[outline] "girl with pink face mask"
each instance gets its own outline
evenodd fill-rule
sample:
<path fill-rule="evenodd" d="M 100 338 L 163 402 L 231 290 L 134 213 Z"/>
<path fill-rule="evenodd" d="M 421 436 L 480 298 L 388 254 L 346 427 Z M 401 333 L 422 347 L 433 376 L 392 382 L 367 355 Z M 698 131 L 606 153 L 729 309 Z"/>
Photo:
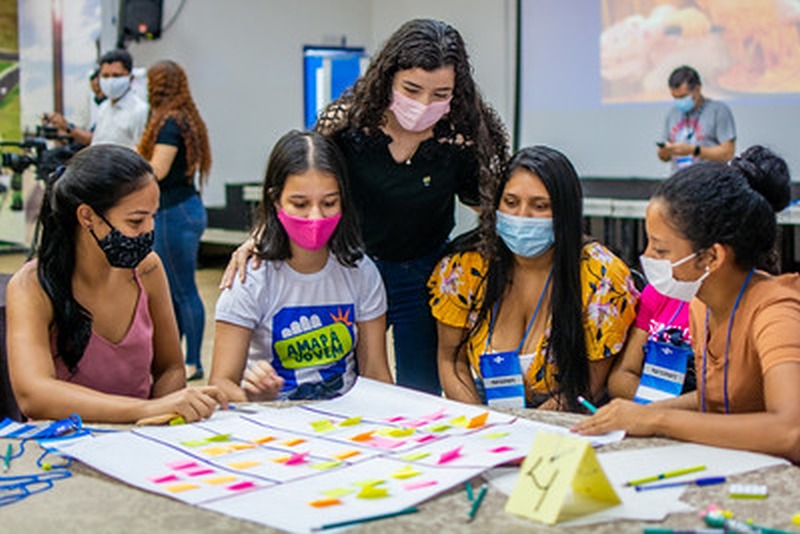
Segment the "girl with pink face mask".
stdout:
<path fill-rule="evenodd" d="M 427 280 L 439 258 L 454 226 L 455 198 L 476 210 L 482 193 L 493 189 L 508 158 L 507 133 L 493 109 L 484 102 L 473 79 L 464 41 L 458 31 L 441 20 L 417 19 L 403 24 L 374 56 L 365 74 L 341 97 L 332 103 L 322 114 L 315 129 L 335 141 L 344 154 L 352 184 L 353 200 L 361 225 L 366 254 L 375 261 L 387 290 L 388 302 L 387 321 L 393 332 L 397 384 L 439 394 L 436 323 L 428 305 Z M 254 240 L 250 240 L 237 250 L 221 284 L 228 287 L 237 272 L 243 276 L 247 258 L 253 254 Z"/>
<path fill-rule="evenodd" d="M 386 299 L 384 287 L 375 264 L 364 254 L 355 212 L 347 193 L 346 180 L 347 172 L 341 153 L 332 141 L 315 132 L 292 131 L 283 136 L 274 147 L 268 163 L 258 221 L 254 231 L 257 255 L 265 264 L 256 270 L 250 265 L 245 281 L 236 280 L 231 288 L 220 295 L 216 310 L 216 327 L 210 383 L 218 386 L 234 401 L 260 401 L 278 399 L 325 399 L 344 393 L 354 384 L 357 374 L 391 383 L 385 344 Z"/>

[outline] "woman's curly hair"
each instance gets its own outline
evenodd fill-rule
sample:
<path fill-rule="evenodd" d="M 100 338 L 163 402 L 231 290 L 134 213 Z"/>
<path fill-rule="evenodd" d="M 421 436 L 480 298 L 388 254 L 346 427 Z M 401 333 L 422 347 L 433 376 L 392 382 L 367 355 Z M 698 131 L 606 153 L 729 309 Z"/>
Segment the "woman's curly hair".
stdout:
<path fill-rule="evenodd" d="M 352 128 L 374 133 L 386 123 L 386 111 L 391 104 L 394 76 L 399 71 L 416 68 L 430 71 L 452 65 L 455 72 L 454 90 L 449 113 L 441 120 L 449 123 L 447 138 L 440 141 L 474 147 L 480 167 L 481 196 L 490 203 L 490 192 L 496 189 L 495 183 L 502 175 L 509 156 L 508 135 L 496 111 L 484 101 L 473 79 L 468 56 L 462 37 L 457 30 L 445 22 L 428 19 L 415 19 L 405 23 L 389 38 L 371 62 L 364 75 L 338 99 L 331 103 L 318 120 L 315 129 L 327 136 Z"/>
<path fill-rule="evenodd" d="M 167 60 L 157 63 L 148 69 L 148 96 L 151 109 L 151 114 L 139 146 L 139 153 L 147 160 L 151 160 L 158 133 L 168 119 L 172 118 L 178 125 L 182 134 L 186 149 L 187 175 L 191 176 L 199 171 L 202 185 L 206 182 L 211 164 L 211 155 L 206 125 L 200 115 L 190 93 L 186 73 L 177 63 Z"/>

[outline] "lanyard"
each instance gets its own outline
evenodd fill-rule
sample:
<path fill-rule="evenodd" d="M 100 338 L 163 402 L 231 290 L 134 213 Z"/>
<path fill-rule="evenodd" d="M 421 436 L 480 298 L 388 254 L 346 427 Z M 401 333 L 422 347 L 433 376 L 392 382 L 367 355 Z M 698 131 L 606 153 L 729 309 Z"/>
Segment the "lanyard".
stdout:
<path fill-rule="evenodd" d="M 733 306 L 729 320 L 725 346 L 723 370 L 723 388 L 725 411 L 726 415 L 730 413 L 728 393 L 728 376 L 729 346 L 734 317 L 746 288 L 754 272 L 754 268 L 749 271 L 737 296 Z M 705 320 L 705 324 L 702 365 L 703 385 L 701 391 L 701 410 L 706 413 L 706 393 L 707 381 L 706 379 L 708 334 L 709 310 L 707 309 Z"/>
<path fill-rule="evenodd" d="M 528 335 L 533 325 L 538 314 L 549 285 L 552 275 L 552 268 L 549 273 L 544 286 L 538 300 L 534 313 L 531 318 L 519 346 L 517 350 L 517 354 L 521 353 Z M 498 313 L 499 301 L 495 303 L 488 331 L 486 344 L 485 353 L 489 352 L 490 341 L 493 330 L 495 319 Z"/>
<path fill-rule="evenodd" d="M 687 302 L 681 301 L 677 309 L 669 320 L 663 324 L 661 326 L 651 337 L 654 341 L 659 341 L 659 338 L 673 323 L 682 310 L 686 303 Z"/>

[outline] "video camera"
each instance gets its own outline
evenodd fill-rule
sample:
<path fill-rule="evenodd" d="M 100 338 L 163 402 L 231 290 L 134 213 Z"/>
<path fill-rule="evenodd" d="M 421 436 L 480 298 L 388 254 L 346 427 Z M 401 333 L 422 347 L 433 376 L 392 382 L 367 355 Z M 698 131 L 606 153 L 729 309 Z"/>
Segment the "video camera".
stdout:
<path fill-rule="evenodd" d="M 11 169 L 13 173 L 20 174 L 32 165 L 36 166 L 37 174 L 37 179 L 46 180 L 47 176 L 64 163 L 77 151 L 78 147 L 67 145 L 52 149 L 48 148 L 47 140 L 67 140 L 71 138 L 58 135 L 56 127 L 40 125 L 36 127 L 35 134 L 25 133 L 23 141 L 0 141 L 0 151 L 4 146 L 11 147 L 16 147 L 22 150 L 21 154 L 3 152 L 0 166 Z"/>

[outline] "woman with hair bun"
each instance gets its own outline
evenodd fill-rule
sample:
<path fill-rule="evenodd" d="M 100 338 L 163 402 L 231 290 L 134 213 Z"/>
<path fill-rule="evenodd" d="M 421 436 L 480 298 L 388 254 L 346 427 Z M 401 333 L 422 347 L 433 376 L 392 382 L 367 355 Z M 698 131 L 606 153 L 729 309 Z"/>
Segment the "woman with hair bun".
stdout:
<path fill-rule="evenodd" d="M 778 455 L 800 463 L 800 277 L 797 273 L 775 276 L 761 269 L 771 256 L 777 233 L 776 213 L 786 207 L 790 199 L 790 176 L 785 161 L 764 147 L 753 146 L 728 164 L 705 162 L 683 169 L 664 182 L 651 200 L 646 213 L 648 245 L 642 260 L 648 278 L 667 279 L 667 295 L 693 293 L 697 295 L 690 305 L 690 327 L 697 372 L 697 391 L 646 406 L 618 398 L 575 427 L 582 434 L 597 434 L 620 428 L 635 436 L 662 435 L 683 440 Z"/>

